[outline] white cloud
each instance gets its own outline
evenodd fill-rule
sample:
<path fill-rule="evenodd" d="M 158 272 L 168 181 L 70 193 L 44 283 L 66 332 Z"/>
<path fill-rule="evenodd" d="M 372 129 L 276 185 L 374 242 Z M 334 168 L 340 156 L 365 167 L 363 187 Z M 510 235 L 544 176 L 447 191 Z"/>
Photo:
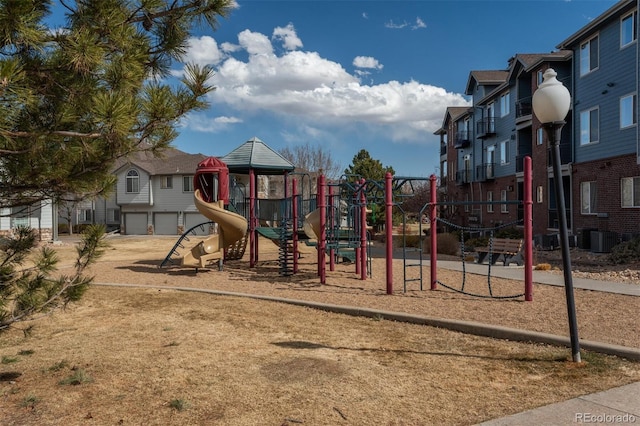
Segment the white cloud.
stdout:
<path fill-rule="evenodd" d="M 365 12 L 363 12 L 362 15 L 363 19 L 369 19 L 368 14 Z"/>
<path fill-rule="evenodd" d="M 383 65 L 376 59 L 372 57 L 361 56 L 357 56 L 353 61 L 353 65 L 358 68 L 378 69 L 382 69 Z"/>
<path fill-rule="evenodd" d="M 422 28 L 426 28 L 426 23 L 419 17 L 417 17 L 414 24 L 409 24 L 406 20 L 401 23 L 395 23 L 392 19 L 385 23 L 385 27 L 391 29 L 403 29 L 409 27 L 413 30 L 421 29 Z"/>
<path fill-rule="evenodd" d="M 223 42 L 220 46 L 221 50 L 227 53 L 232 53 L 241 50 L 241 48 L 239 45 L 227 42 Z"/>
<path fill-rule="evenodd" d="M 242 118 L 234 117 L 221 116 L 213 118 L 209 118 L 204 114 L 200 113 L 196 113 L 190 115 L 182 120 L 181 124 L 183 127 L 187 127 L 194 131 L 211 133 L 223 130 L 234 124 L 239 124 L 243 122 Z"/>
<path fill-rule="evenodd" d="M 285 49 L 288 50 L 295 50 L 303 47 L 302 41 L 300 40 L 295 31 L 294 25 L 290 23 L 285 27 L 276 27 L 273 32 L 272 38 L 276 40 L 281 40 Z"/>
<path fill-rule="evenodd" d="M 209 36 L 201 36 L 203 37 L 189 39 L 189 43 L 185 60 L 185 62 L 198 64 L 201 65 L 210 64 L 214 65 L 220 62 L 225 56 L 219 48 L 215 39 Z"/>
<path fill-rule="evenodd" d="M 417 17 L 416 20 L 415 24 L 412 27 L 413 31 L 414 30 L 422 28 L 426 28 L 427 25 L 426 24 L 420 17 Z"/>
<path fill-rule="evenodd" d="M 401 29 L 407 27 L 409 24 L 405 21 L 399 24 L 393 22 L 395 21 L 391 20 L 384 24 L 386 28 L 395 29 Z"/>
<path fill-rule="evenodd" d="M 432 135 L 440 126 L 447 106 L 470 104 L 463 95 L 449 92 L 441 88 L 415 81 L 402 82 L 392 81 L 379 84 L 365 84 L 359 79 L 373 69 L 383 69 L 378 59 L 359 55 L 353 61 L 353 65 L 360 68 L 350 75 L 340 63 L 321 57 L 316 51 L 290 50 L 276 55 L 268 36 L 245 29 L 238 36 L 238 57 L 229 49 L 224 49 L 225 55 L 218 64 L 211 82 L 217 88 L 209 97 L 214 111 L 224 111 L 228 115 L 214 120 L 200 118 L 188 120 L 184 125 L 197 130 L 214 132 L 227 126 L 249 120 L 248 115 L 266 115 L 290 124 L 294 122 L 298 133 L 308 136 L 336 133 L 342 128 L 360 127 L 386 135 L 392 141 L 425 143 L 426 135 Z M 297 46 L 299 40 L 292 25 L 277 31 L 275 39 L 294 42 L 289 46 Z M 211 64 L 220 59 L 216 54 L 210 54 Z M 191 50 L 202 44 L 191 42 Z M 190 50 L 189 56 L 196 57 Z"/>
<path fill-rule="evenodd" d="M 273 47 L 268 37 L 260 33 L 249 31 L 251 30 L 245 30 L 238 34 L 238 39 L 240 47 L 246 50 L 251 55 L 268 55 L 273 54 Z"/>

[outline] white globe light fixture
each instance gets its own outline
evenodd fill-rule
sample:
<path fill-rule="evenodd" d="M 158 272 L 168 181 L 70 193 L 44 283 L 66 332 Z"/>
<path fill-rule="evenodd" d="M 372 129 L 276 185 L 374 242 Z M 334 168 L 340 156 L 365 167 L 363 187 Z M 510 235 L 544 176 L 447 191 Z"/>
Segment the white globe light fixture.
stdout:
<path fill-rule="evenodd" d="M 532 105 L 535 114 L 541 123 L 550 123 L 563 121 L 567 115 L 570 108 L 571 98 L 568 89 L 560 82 L 556 78 L 557 74 L 554 69 L 548 68 L 543 75 L 544 81 L 538 87 L 533 96 Z"/>
<path fill-rule="evenodd" d="M 571 97 L 567 88 L 556 79 L 557 73 L 549 67 L 543 74 L 544 80 L 533 94 L 532 105 L 534 113 L 544 128 L 549 139 L 551 149 L 555 194 L 560 236 L 560 247 L 562 252 L 563 270 L 573 361 L 581 362 L 579 339 L 573 288 L 566 213 L 564 191 L 562 180 L 560 150 L 561 132 L 571 105 Z"/>

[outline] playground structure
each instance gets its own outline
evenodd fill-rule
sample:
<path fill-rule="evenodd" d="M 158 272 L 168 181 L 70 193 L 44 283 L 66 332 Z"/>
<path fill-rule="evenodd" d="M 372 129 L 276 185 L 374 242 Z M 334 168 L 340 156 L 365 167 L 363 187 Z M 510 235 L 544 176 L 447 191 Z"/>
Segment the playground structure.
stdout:
<path fill-rule="evenodd" d="M 440 285 L 451 290 L 477 297 L 505 298 L 516 298 L 524 296 L 526 301 L 533 301 L 533 280 L 532 273 L 533 251 L 532 214 L 532 172 L 531 157 L 525 156 L 523 160 L 523 189 L 522 200 L 492 202 L 438 202 L 437 193 L 436 176 L 431 176 L 431 200 L 424 208 L 428 213 L 431 229 L 436 230 L 439 222 L 460 231 L 461 238 L 461 246 L 460 250 L 463 276 L 462 281 L 458 287 L 449 286 L 439 281 L 437 277 L 437 237 L 436 232 L 432 232 L 429 239 L 430 247 L 430 288 L 434 291 Z M 522 224 L 524 237 L 522 247 L 522 252 L 524 271 L 524 293 L 506 296 L 493 296 L 491 280 L 491 270 L 495 256 L 493 249 L 494 233 L 499 229 L 514 225 L 515 223 L 502 224 L 488 228 L 466 227 L 454 224 L 438 217 L 438 207 L 448 205 L 455 205 L 462 206 L 472 204 L 486 205 L 493 204 L 513 204 L 522 205 L 523 209 L 522 219 L 515 222 Z M 465 271 L 466 254 L 464 236 L 467 231 L 489 232 L 489 248 L 485 254 L 489 259 L 486 275 L 487 279 L 488 295 L 483 295 L 465 292 L 466 269 Z M 482 255 L 478 260 L 482 263 Z M 505 257 L 505 266 L 508 262 Z"/>
<path fill-rule="evenodd" d="M 189 237 L 196 227 L 191 228 L 181 236 L 160 266 L 163 266 L 174 258 L 179 258 L 181 266 L 192 267 L 196 269 L 208 267 L 212 263 L 217 261 L 219 270 L 222 270 L 225 256 L 225 250 L 245 237 L 247 230 L 247 220 L 242 216 L 225 208 L 229 203 L 229 185 L 228 170 L 225 164 L 214 157 L 209 157 L 198 164 L 198 167 L 194 176 L 194 203 L 199 212 L 210 221 L 196 226 L 199 227 L 218 225 L 218 234 L 209 234 L 204 240 L 200 241 L 184 253 L 178 249 L 185 249 L 185 243 L 190 242 Z"/>
<path fill-rule="evenodd" d="M 187 253 L 181 251 L 189 240 L 190 229 L 180 238 L 161 266 L 171 262 L 171 257 L 180 256 L 181 266 L 203 268 L 216 261 L 220 270 L 225 259 L 241 259 L 249 242 L 249 267 L 254 268 L 259 259 L 258 236 L 264 236 L 279 246 L 278 264 L 281 276 L 289 276 L 298 272 L 299 246 L 301 239 L 317 249 L 317 271 L 321 284 L 326 284 L 328 263 L 330 271 L 334 270 L 336 262 L 348 261 L 354 264 L 356 273 L 363 281 L 371 276 L 371 229 L 367 222 L 367 216 L 373 214 L 370 206 L 384 204 L 386 294 L 393 294 L 393 276 L 394 228 L 408 229 L 407 215 L 402 206 L 404 199 L 413 196 L 413 182 L 429 180 L 431 198 L 418 212 L 418 247 L 407 247 L 405 232 L 401 233 L 404 293 L 412 282 L 419 282 L 419 290 L 423 290 L 424 244 L 429 243 L 430 289 L 435 291 L 439 286 L 478 297 L 511 298 L 524 296 L 527 301 L 532 301 L 531 158 L 525 158 L 523 200 L 478 203 L 506 203 L 523 205 L 523 219 L 519 221 L 524 231 L 522 250 L 525 288 L 522 294 L 495 297 L 492 290 L 491 277 L 492 261 L 487 266 L 488 295 L 468 293 L 465 287 L 467 253 L 465 249 L 464 234 L 471 229 L 448 222 L 438 216 L 438 208 L 447 205 L 464 205 L 466 202 L 438 202 L 436 176 L 428 178 L 396 177 L 388 173 L 383 181 L 370 181 L 357 177 L 350 177 L 330 182 L 321 174 L 317 179 L 317 194 L 313 195 L 309 188 L 305 191 L 304 181 L 309 176 L 284 171 L 284 195 L 283 199 L 257 199 L 255 189 L 256 175 L 249 169 L 249 198 L 233 184 L 234 195 L 229 197 L 230 180 L 226 164 L 212 156 L 200 164 L 194 178 L 194 200 L 197 208 L 209 221 L 198 226 L 205 227 L 217 224 L 219 232 L 192 246 Z M 462 282 L 456 285 L 445 284 L 437 279 L 437 231 L 441 225 L 460 231 L 461 241 Z M 513 223 L 489 228 L 473 228 L 474 232 L 482 231 L 489 234 L 489 243 L 484 254 L 493 260 L 500 253 L 493 251 L 494 232 Z M 394 227 L 392 219 L 395 210 L 400 212 L 402 225 Z M 302 194 L 298 193 L 298 176 L 303 182 Z M 235 203 L 229 203 L 230 198 L 242 202 L 242 209 Z M 415 252 L 410 260 L 409 252 Z M 413 268 L 417 274 L 409 273 Z"/>

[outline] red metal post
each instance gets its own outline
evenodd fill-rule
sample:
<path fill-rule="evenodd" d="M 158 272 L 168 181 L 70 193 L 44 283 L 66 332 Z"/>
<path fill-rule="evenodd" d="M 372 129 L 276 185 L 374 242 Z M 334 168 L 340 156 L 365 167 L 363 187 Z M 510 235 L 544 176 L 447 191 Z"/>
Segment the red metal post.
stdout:
<path fill-rule="evenodd" d="M 255 204 L 256 193 L 255 182 L 255 173 L 253 169 L 249 169 L 249 194 L 250 192 L 249 201 L 249 231 L 250 253 L 250 267 L 254 267 L 256 263 L 257 259 L 257 245 L 255 229 L 256 231 Z"/>
<path fill-rule="evenodd" d="M 325 226 L 331 229 L 335 229 L 336 223 L 336 208 L 334 205 L 333 186 L 328 186 L 326 190 L 327 194 L 327 206 L 326 223 L 329 224 Z M 335 263 L 336 255 L 335 246 L 336 240 L 331 241 L 334 243 L 328 250 L 329 260 L 329 271 L 335 271 Z M 335 239 L 335 235 L 332 235 L 331 239 Z"/>
<path fill-rule="evenodd" d="M 292 203 L 292 218 L 293 224 L 292 228 L 293 258 L 293 272 L 294 274 L 298 272 L 298 258 L 299 254 L 298 249 L 298 214 L 297 191 L 297 180 L 295 177 L 292 181 L 292 193 L 291 197 Z"/>
<path fill-rule="evenodd" d="M 393 206 L 392 179 L 391 173 L 387 172 L 385 176 L 385 222 L 386 242 L 385 246 L 386 250 L 386 293 L 389 295 L 393 294 L 393 239 L 392 230 L 393 226 L 392 222 Z"/>
<path fill-rule="evenodd" d="M 525 156 L 524 161 L 524 189 L 523 193 L 524 199 L 524 240 L 525 288 L 525 301 L 533 301 L 533 279 L 532 274 L 533 262 L 532 209 L 532 160 L 530 156 Z"/>
<path fill-rule="evenodd" d="M 433 173 L 430 177 L 430 204 L 429 208 L 430 220 L 430 228 L 429 232 L 430 236 L 430 266 L 431 290 L 437 290 L 437 178 Z"/>
<path fill-rule="evenodd" d="M 318 178 L 318 207 L 320 210 L 320 221 L 319 225 L 320 229 L 320 233 L 318 243 L 318 265 L 321 284 L 326 284 L 326 269 L 325 265 L 326 245 L 326 197 L 325 193 L 326 187 L 326 179 L 324 175 L 320 175 Z"/>
<path fill-rule="evenodd" d="M 360 258 L 361 266 L 360 270 L 361 276 L 361 280 L 366 280 L 367 276 L 367 253 L 366 249 L 367 239 L 366 231 L 367 233 L 366 224 L 366 204 L 365 183 L 365 179 L 361 179 L 360 198 Z"/>

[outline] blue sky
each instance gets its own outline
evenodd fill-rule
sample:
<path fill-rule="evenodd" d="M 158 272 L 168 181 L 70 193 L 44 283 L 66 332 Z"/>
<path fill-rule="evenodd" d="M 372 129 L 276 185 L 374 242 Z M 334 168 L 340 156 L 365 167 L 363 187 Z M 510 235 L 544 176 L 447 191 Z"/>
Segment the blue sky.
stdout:
<path fill-rule="evenodd" d="M 613 5 L 615 0 L 421 0 L 407 1 L 363 0 L 341 1 L 309 0 L 288 1 L 268 0 L 237 0 L 237 7 L 226 19 L 220 19 L 218 31 L 195 30 L 185 61 L 213 65 L 217 72 L 212 82 L 218 89 L 209 96 L 210 108 L 184 119 L 174 146 L 189 153 L 223 156 L 250 138 L 258 137 L 275 150 L 307 144 L 322 146 L 343 169 L 349 165 L 357 152 L 363 148 L 386 166 L 392 166 L 397 175 L 425 177 L 437 171 L 439 159 L 439 138 L 433 134 L 440 126 L 447 106 L 465 105 L 469 100 L 464 93 L 470 70 L 506 69 L 509 58 L 517 53 L 540 53 L 554 50 L 555 46 Z M 177 63 L 174 68 L 176 75 L 183 70 Z"/>
<path fill-rule="evenodd" d="M 218 31 L 195 33 L 187 60 L 213 65 L 217 71 L 212 83 L 218 88 L 210 97 L 211 107 L 205 112 L 192 115 L 184 122 L 174 146 L 184 151 L 222 157 L 254 135 L 276 150 L 308 143 L 322 146 L 343 169 L 349 165 L 357 152 L 363 148 L 386 166 L 392 166 L 397 175 L 426 177 L 437 171 L 439 159 L 439 138 L 432 134 L 441 126 L 446 106 L 464 105 L 469 100 L 464 93 L 470 70 L 506 69 L 508 58 L 517 53 L 540 53 L 554 50 L 555 46 L 613 5 L 615 0 L 547 0 L 335 1 L 238 0 L 238 6 L 228 18 L 220 20 Z"/>

